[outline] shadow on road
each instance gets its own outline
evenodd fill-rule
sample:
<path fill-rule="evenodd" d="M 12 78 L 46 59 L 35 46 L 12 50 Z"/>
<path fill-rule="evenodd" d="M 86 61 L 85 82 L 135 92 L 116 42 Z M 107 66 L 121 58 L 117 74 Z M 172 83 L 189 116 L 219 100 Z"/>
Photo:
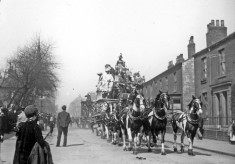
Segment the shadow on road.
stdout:
<path fill-rule="evenodd" d="M 209 156 L 213 156 L 211 154 L 201 153 L 194 151 L 194 154 L 197 155 Z"/>
<path fill-rule="evenodd" d="M 85 144 L 70 144 L 72 145 L 67 145 L 67 147 L 77 146 L 81 146 Z"/>

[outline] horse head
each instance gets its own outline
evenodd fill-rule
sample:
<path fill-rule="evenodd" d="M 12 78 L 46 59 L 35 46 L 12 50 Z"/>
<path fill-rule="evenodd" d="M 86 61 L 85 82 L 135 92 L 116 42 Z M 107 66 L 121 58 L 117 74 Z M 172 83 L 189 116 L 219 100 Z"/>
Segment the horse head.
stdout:
<path fill-rule="evenodd" d="M 169 109 L 170 105 L 170 97 L 168 93 L 169 92 L 163 92 L 160 90 L 158 95 L 156 96 L 155 103 L 155 108 L 160 109 L 164 109 L 165 111 L 165 112 Z"/>
<path fill-rule="evenodd" d="M 203 113 L 202 106 L 201 97 L 198 98 L 194 96 L 192 96 L 192 99 L 188 106 L 189 106 L 189 112 L 190 114 L 194 114 L 201 115 Z"/>
<path fill-rule="evenodd" d="M 135 90 L 134 94 L 131 94 L 132 103 L 133 109 L 134 111 L 143 112 L 145 108 L 146 104 L 144 97 L 142 94 L 136 91 Z"/>

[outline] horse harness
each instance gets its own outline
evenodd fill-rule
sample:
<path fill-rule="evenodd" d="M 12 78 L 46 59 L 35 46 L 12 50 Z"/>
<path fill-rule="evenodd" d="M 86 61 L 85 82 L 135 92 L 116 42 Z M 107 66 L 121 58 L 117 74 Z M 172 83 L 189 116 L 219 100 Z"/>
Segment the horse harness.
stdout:
<path fill-rule="evenodd" d="M 161 117 L 158 115 L 157 114 L 155 110 L 153 110 L 153 117 L 154 115 L 157 119 L 162 120 L 163 120 L 167 118 L 167 114 L 165 112 L 165 115 Z M 163 108 L 158 108 L 158 109 L 162 110 L 166 110 Z"/>

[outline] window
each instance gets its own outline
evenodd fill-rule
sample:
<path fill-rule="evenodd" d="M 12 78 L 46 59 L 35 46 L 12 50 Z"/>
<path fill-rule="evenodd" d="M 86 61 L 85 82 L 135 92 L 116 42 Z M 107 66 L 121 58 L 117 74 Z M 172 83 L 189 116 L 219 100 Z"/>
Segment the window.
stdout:
<path fill-rule="evenodd" d="M 166 91 L 168 91 L 168 77 L 166 75 L 165 79 Z"/>
<path fill-rule="evenodd" d="M 202 80 L 206 80 L 207 78 L 207 58 L 205 57 L 206 58 L 202 58 Z"/>
<path fill-rule="evenodd" d="M 225 56 L 224 49 L 223 49 L 219 51 L 219 60 L 220 64 L 219 62 L 220 72 L 220 76 L 224 76 L 226 72 L 225 61 Z"/>
<path fill-rule="evenodd" d="M 176 110 L 182 110 L 181 107 L 181 102 L 180 98 L 173 98 L 173 109 Z"/>
<path fill-rule="evenodd" d="M 205 93 L 202 93 L 202 99 L 203 107 L 202 105 L 203 109 L 204 110 L 206 111 L 208 108 L 208 101 L 207 92 L 203 92 Z"/>
<path fill-rule="evenodd" d="M 174 92 L 178 91 L 177 90 L 177 80 L 176 71 L 174 74 Z"/>

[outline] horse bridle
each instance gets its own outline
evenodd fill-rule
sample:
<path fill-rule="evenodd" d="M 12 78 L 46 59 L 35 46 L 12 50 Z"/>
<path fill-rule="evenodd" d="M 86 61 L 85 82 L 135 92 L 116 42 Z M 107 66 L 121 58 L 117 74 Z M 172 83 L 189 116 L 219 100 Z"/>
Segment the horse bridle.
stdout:
<path fill-rule="evenodd" d="M 194 99 L 192 103 L 192 104 L 191 108 L 194 108 L 192 109 L 194 110 L 195 109 L 195 105 L 193 104 L 197 103 L 200 107 L 201 106 L 200 103 L 200 99 Z M 192 114 L 198 114 L 196 112 L 199 111 L 201 108 L 196 105 L 197 109 L 196 107 L 196 111 L 195 113 L 189 113 Z M 191 110 L 190 108 L 190 112 Z"/>
<path fill-rule="evenodd" d="M 168 105 L 166 108 L 166 104 L 163 102 L 163 98 L 164 100 L 166 95 L 167 99 L 167 101 L 169 97 L 168 97 L 167 93 L 161 93 L 159 97 L 159 98 L 158 102 L 159 100 L 161 104 L 164 104 L 162 108 L 161 107 L 159 108 L 154 107 L 158 110 L 165 110 L 165 115 L 161 117 L 156 114 L 158 113 L 154 112 L 154 116 L 158 119 L 160 120 L 164 120 L 167 116 L 166 110 L 167 112 L 168 108 Z"/>
<path fill-rule="evenodd" d="M 163 98 L 164 100 L 166 95 L 167 99 L 168 99 L 168 97 L 167 93 L 164 93 L 164 92 L 160 94 L 159 100 L 161 103 L 162 104 L 166 105 L 164 101 L 163 103 Z M 162 108 L 157 108 L 160 109 L 166 109 L 164 107 Z M 168 106 L 165 107 L 168 109 Z M 168 100 L 168 101 L 169 101 L 170 100 Z"/>

